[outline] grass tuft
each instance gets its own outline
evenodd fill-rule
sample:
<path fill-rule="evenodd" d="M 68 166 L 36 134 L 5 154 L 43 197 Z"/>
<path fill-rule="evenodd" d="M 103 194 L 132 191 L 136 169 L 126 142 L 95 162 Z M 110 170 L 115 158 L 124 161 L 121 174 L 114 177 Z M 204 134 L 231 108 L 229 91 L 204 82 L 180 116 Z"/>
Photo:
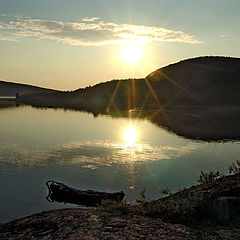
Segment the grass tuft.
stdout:
<path fill-rule="evenodd" d="M 201 184 L 207 183 L 217 179 L 223 176 L 223 174 L 219 174 L 221 173 L 219 171 L 215 172 L 212 171 L 206 172 L 201 171 L 201 173 L 197 180 L 198 183 Z"/>
<path fill-rule="evenodd" d="M 240 173 L 240 162 L 238 159 L 235 163 L 231 163 L 233 164 L 229 167 L 229 174 L 233 174 Z"/>
<path fill-rule="evenodd" d="M 118 202 L 110 200 L 103 200 L 101 204 L 101 205 L 98 206 L 98 210 L 103 211 L 119 214 L 127 215 L 131 213 L 131 205 L 126 201 Z"/>

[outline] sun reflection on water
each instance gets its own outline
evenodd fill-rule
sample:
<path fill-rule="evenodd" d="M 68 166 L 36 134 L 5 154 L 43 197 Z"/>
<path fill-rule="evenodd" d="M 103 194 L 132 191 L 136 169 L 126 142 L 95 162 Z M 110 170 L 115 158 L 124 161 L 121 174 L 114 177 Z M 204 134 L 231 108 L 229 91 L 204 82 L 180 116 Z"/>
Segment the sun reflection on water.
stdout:
<path fill-rule="evenodd" d="M 129 126 L 128 126 L 126 130 L 124 132 L 124 138 L 126 142 L 128 147 L 132 147 L 134 146 L 138 136 L 138 133 L 136 129 L 131 125 Z"/>

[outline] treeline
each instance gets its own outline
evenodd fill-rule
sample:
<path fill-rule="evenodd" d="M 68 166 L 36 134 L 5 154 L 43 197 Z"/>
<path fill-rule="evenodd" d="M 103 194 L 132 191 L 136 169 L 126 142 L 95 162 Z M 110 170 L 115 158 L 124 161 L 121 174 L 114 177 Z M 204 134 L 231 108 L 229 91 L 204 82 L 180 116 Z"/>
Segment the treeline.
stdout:
<path fill-rule="evenodd" d="M 70 92 L 50 92 L 33 94 L 19 97 L 19 101 L 28 104 L 32 104 L 44 106 L 59 107 L 67 107 L 92 110 L 101 112 L 102 111 L 121 109 L 144 109 L 144 110 L 177 108 L 181 107 L 214 105 L 235 104 L 240 104 L 240 98 L 239 94 L 240 84 L 240 58 L 216 57 L 200 57 L 179 62 L 157 70 L 149 75 L 144 79 L 136 79 L 114 80 L 90 86 Z"/>

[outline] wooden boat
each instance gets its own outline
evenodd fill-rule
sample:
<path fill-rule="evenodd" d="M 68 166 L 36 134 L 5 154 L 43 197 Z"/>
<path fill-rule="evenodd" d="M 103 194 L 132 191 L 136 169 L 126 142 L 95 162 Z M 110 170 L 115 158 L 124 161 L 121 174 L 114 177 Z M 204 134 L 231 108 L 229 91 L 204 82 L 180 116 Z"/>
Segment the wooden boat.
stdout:
<path fill-rule="evenodd" d="M 102 200 L 110 200 L 118 202 L 122 201 L 125 195 L 124 191 L 112 193 L 102 192 L 90 190 L 79 190 L 69 187 L 62 183 L 50 180 L 46 182 L 49 192 L 48 197 L 47 195 L 46 199 L 51 202 L 57 201 L 58 202 L 70 203 L 79 205 L 92 206 L 96 206 L 101 204 Z"/>

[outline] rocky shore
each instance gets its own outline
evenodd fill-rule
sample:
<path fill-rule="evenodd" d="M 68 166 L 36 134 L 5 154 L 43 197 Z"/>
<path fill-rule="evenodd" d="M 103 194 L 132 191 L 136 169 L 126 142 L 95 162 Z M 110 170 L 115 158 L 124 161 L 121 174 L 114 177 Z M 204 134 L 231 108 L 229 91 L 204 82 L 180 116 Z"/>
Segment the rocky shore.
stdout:
<path fill-rule="evenodd" d="M 227 226 L 213 225 L 215 226 L 199 225 L 187 226 L 180 224 L 167 223 L 160 219 L 136 215 L 123 215 L 94 210 L 78 209 L 73 209 L 65 209 L 49 211 L 40 213 L 0 225 L 0 239 L 5 240 L 18 239 L 22 239 L 26 240 L 31 239 L 59 239 L 57 240 L 66 239 L 87 239 L 156 239 L 170 240 L 212 239 L 239 239 L 240 235 L 240 230 L 239 226 Z"/>
<path fill-rule="evenodd" d="M 164 198 L 153 201 L 146 201 L 136 207 L 129 206 L 125 203 L 113 205 L 107 204 L 103 207 L 91 209 L 74 208 L 48 211 L 32 215 L 6 223 L 0 225 L 0 239 L 4 240 L 31 239 L 104 239 L 162 239 L 166 240 L 170 239 L 174 240 L 197 239 L 211 240 L 224 239 L 234 240 L 240 239 L 240 174 L 238 173 L 233 175 L 221 177 L 197 186 L 195 186 Z M 205 196 L 200 198 L 199 196 Z"/>

